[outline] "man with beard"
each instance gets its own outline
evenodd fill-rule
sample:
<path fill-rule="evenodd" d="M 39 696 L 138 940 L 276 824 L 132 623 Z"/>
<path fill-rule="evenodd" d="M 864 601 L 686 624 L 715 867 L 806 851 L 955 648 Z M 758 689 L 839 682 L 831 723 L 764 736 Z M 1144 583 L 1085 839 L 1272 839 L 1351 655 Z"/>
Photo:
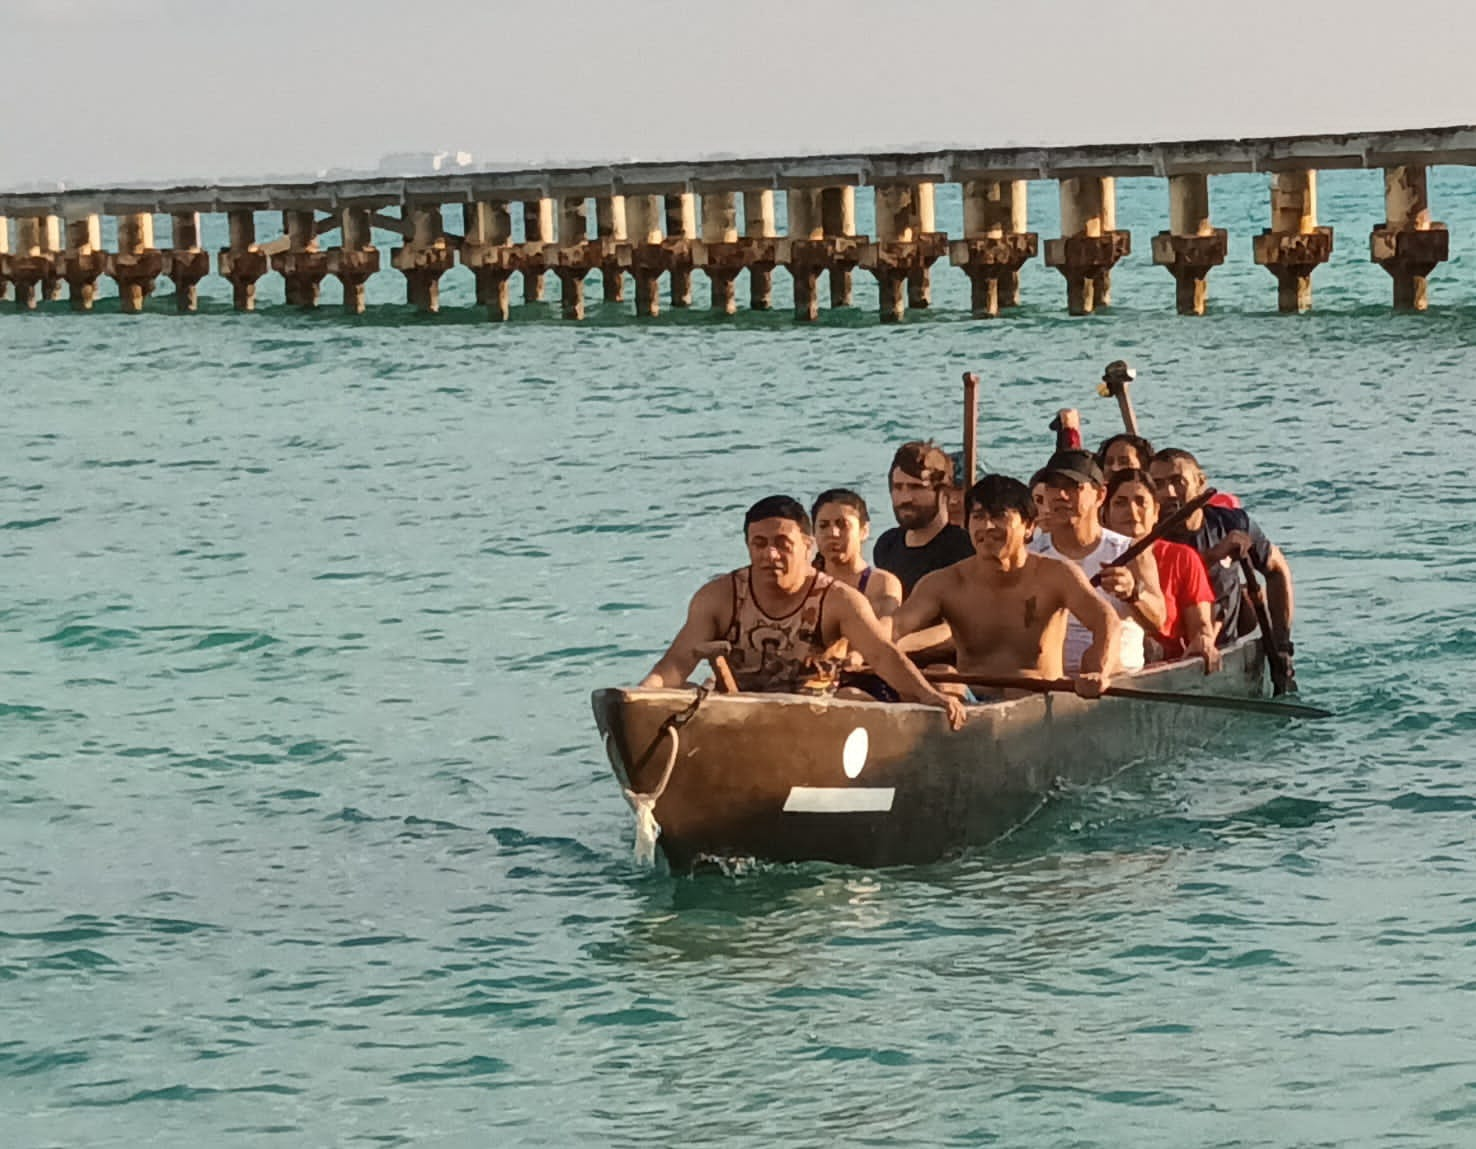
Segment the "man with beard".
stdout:
<path fill-rule="evenodd" d="M 961 727 L 965 717 L 960 701 L 937 690 L 889 640 L 863 595 L 814 568 L 810 558 L 815 543 L 809 517 L 797 500 L 783 496 L 770 496 L 753 505 L 745 515 L 744 528 L 750 564 L 706 583 L 691 599 L 687 619 L 663 657 L 640 683 L 641 687 L 679 687 L 696 668 L 703 645 L 724 639 L 731 647 L 728 657 L 737 686 L 746 691 L 833 693 L 840 661 L 829 654 L 842 638 L 905 700 L 943 708 L 953 729 Z"/>
<path fill-rule="evenodd" d="M 1265 636 L 1268 658 L 1279 659 L 1290 689 L 1295 689 L 1292 667 L 1293 644 L 1291 638 L 1294 604 L 1292 575 L 1286 558 L 1244 510 L 1209 504 L 1190 515 L 1170 537 L 1193 547 L 1205 560 L 1215 597 L 1215 618 L 1221 625 L 1219 642 L 1222 646 L 1254 630 L 1257 621 L 1241 608 L 1245 583 L 1242 566 L 1233 556 L 1244 554 L 1265 580 L 1267 608 L 1274 635 Z M 1186 450 L 1170 448 L 1156 452 L 1148 470 L 1158 492 L 1162 514 L 1167 516 L 1198 496 L 1207 486 L 1206 477 L 1195 456 Z"/>
<path fill-rule="evenodd" d="M 1074 563 L 1033 553 L 1026 545 L 1036 514 L 1029 488 L 1017 480 L 1001 475 L 986 475 L 966 493 L 966 516 L 973 553 L 970 558 L 923 577 L 893 619 L 894 635 L 903 636 L 943 622 L 952 630 L 960 674 L 1060 678 L 1063 672 L 1063 646 L 1069 615 L 1087 628 L 1092 640 L 1081 656 L 1075 680 L 1077 694 L 1088 698 L 1100 696 L 1118 659 L 1118 619 Z"/>
<path fill-rule="evenodd" d="M 896 451 L 889 472 L 889 486 L 897 527 L 885 531 L 873 548 L 873 564 L 896 575 L 902 584 L 904 599 L 923 576 L 972 556 L 973 550 L 967 530 L 949 523 L 948 494 L 954 483 L 953 465 L 947 454 L 931 442 L 910 441 Z"/>

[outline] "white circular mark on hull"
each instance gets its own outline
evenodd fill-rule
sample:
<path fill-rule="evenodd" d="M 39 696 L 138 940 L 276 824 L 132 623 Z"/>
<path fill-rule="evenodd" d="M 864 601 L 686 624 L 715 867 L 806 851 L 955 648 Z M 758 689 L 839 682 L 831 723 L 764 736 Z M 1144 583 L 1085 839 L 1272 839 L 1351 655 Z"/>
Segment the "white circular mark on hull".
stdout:
<path fill-rule="evenodd" d="M 846 739 L 842 750 L 842 765 L 845 775 L 851 779 L 857 778 L 864 767 L 869 751 L 869 736 L 866 728 L 858 727 L 853 729 Z"/>

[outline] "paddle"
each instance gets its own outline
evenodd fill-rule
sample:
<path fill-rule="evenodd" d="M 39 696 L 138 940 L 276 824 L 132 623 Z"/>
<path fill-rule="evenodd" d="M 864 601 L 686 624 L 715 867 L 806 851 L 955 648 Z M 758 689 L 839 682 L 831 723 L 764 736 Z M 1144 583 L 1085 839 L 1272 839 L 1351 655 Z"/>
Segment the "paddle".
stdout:
<path fill-rule="evenodd" d="M 1246 586 L 1246 593 L 1251 602 L 1261 633 L 1265 640 L 1267 663 L 1273 686 L 1273 694 L 1278 696 L 1297 691 L 1295 679 L 1279 656 L 1283 648 L 1283 636 L 1273 627 L 1268 606 L 1249 555 L 1242 554 L 1239 559 Z"/>
<path fill-rule="evenodd" d="M 977 437 L 979 376 L 972 372 L 963 372 L 964 392 L 964 426 L 963 431 L 965 476 L 962 486 L 967 491 L 974 483 L 977 470 Z"/>
<path fill-rule="evenodd" d="M 1170 691 L 1150 690 L 1110 685 L 1103 690 L 1104 696 L 1286 717 L 1315 718 L 1333 717 L 1333 712 L 1312 706 L 1257 698 L 1241 698 Z M 930 682 L 976 686 L 998 689 L 1013 689 L 1039 693 L 1075 693 L 1074 683 L 1069 679 L 1042 679 L 1023 676 L 1002 676 L 972 675 L 935 671 L 924 671 Z"/>
<path fill-rule="evenodd" d="M 1169 530 L 1181 523 L 1209 502 L 1218 492 L 1213 488 L 1207 488 L 1203 492 L 1171 514 L 1159 520 L 1153 529 L 1126 549 L 1115 559 L 1103 564 L 1102 570 L 1090 578 L 1091 585 L 1100 586 L 1102 571 L 1127 564 L 1149 549 Z"/>
<path fill-rule="evenodd" d="M 738 693 L 738 687 L 726 658 L 732 648 L 728 641 L 715 641 L 701 644 L 694 649 L 698 658 L 708 661 L 712 667 L 719 693 L 729 694 Z"/>
<path fill-rule="evenodd" d="M 1138 436 L 1137 420 L 1128 391 L 1129 386 L 1136 377 L 1136 371 L 1124 361 L 1114 361 L 1105 368 L 1099 395 L 1116 398 L 1127 434 Z"/>

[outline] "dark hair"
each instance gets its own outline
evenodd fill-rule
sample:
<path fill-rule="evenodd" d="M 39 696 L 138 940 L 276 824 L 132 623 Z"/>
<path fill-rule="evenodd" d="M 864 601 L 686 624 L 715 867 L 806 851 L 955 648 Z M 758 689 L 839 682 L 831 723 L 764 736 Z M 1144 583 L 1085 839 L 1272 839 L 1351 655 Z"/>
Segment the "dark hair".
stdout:
<path fill-rule="evenodd" d="M 1157 503 L 1158 497 L 1155 485 L 1151 477 L 1146 470 L 1134 468 L 1116 470 L 1108 476 L 1106 487 L 1106 504 L 1110 502 L 1117 489 L 1128 482 L 1136 482 L 1144 485 Z"/>
<path fill-rule="evenodd" d="M 811 519 L 818 521 L 820 508 L 826 504 L 833 503 L 852 509 L 857 513 L 860 522 L 864 525 L 869 524 L 869 512 L 865 500 L 855 491 L 845 488 L 832 488 L 821 493 L 814 501 L 811 508 Z"/>
<path fill-rule="evenodd" d="M 1112 436 L 1103 441 L 1097 452 L 1097 460 L 1105 469 L 1107 452 L 1112 445 L 1118 443 L 1126 443 L 1133 449 L 1139 459 L 1141 468 L 1146 468 L 1153 457 L 1154 450 L 1150 441 L 1138 435 L 1124 432 Z"/>
<path fill-rule="evenodd" d="M 758 501 L 749 508 L 744 517 L 744 532 L 746 537 L 749 526 L 756 522 L 772 518 L 786 519 L 796 523 L 805 535 L 812 535 L 813 531 L 810 518 L 798 501 L 788 496 L 780 495 L 772 495 Z"/>
<path fill-rule="evenodd" d="M 1156 452 L 1151 458 L 1150 463 L 1170 463 L 1187 462 L 1202 473 L 1203 469 L 1195 456 L 1187 450 L 1175 448 L 1166 448 Z"/>
<path fill-rule="evenodd" d="M 1029 488 L 1019 480 L 1000 474 L 990 474 L 983 477 L 968 490 L 965 496 L 965 520 L 969 518 L 976 509 L 992 515 L 999 515 L 1014 509 L 1028 526 L 1036 521 L 1036 508 Z"/>
<path fill-rule="evenodd" d="M 910 441 L 897 449 L 888 472 L 888 479 L 893 471 L 900 470 L 905 474 L 928 483 L 937 489 L 954 486 L 954 465 L 952 459 L 932 441 Z"/>

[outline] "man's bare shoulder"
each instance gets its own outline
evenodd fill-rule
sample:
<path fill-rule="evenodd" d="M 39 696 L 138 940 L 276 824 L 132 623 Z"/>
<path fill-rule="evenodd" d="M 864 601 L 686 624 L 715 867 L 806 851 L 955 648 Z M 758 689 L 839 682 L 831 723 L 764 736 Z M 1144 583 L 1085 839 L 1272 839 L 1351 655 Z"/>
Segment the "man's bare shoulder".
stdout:
<path fill-rule="evenodd" d="M 941 598 L 957 591 L 967 584 L 967 562 L 960 562 L 926 574 L 915 584 L 912 594 L 916 597 L 920 592 Z"/>

